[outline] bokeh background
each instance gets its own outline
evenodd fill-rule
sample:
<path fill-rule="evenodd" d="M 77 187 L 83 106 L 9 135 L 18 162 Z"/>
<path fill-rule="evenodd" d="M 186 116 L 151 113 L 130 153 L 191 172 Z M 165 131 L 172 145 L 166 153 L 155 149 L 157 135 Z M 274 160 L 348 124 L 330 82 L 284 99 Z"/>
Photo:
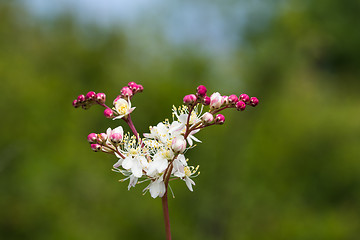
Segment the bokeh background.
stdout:
<path fill-rule="evenodd" d="M 360 239 L 360 33 L 358 29 L 360 2 L 353 0 L 275 0 L 167 1 L 163 0 L 141 1 L 0 0 L 0 129 L 0 239 L 60 239 L 165 239 L 161 202 L 141 193 L 146 183 L 127 192 L 127 184 L 117 182 L 122 176 L 110 171 L 115 157 L 91 151 L 85 137 L 89 132 L 100 132 L 123 122 L 104 119 L 101 108 L 95 107 L 87 111 L 72 108 L 71 102 L 78 95 L 89 91 L 106 92 L 109 103 L 130 80 L 141 83 L 146 90 L 132 99 L 136 109 L 132 117 L 140 133 L 147 132 L 148 126 L 171 117 L 171 105 L 180 105 L 184 94 L 193 93 L 199 84 L 205 84 L 210 92 L 217 91 L 227 95 L 244 93 L 260 98 L 260 105 L 244 112 L 230 111 L 226 112 L 226 125 L 210 128 L 197 135 L 204 142 L 188 153 L 191 163 L 200 165 L 201 174 L 196 180 L 195 192 L 189 192 L 183 181 L 171 184 L 176 196 L 169 201 L 173 239 L 216 239 L 247 240 L 254 239 L 331 240 Z"/>

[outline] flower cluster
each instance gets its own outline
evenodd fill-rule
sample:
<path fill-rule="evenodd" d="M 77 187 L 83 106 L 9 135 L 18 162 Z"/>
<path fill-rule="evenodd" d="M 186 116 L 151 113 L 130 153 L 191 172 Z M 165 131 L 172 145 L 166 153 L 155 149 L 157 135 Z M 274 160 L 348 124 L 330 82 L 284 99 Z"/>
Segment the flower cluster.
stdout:
<path fill-rule="evenodd" d="M 143 87 L 137 83 L 131 82 L 121 89 L 121 93 L 113 102 L 113 108 L 108 107 L 105 103 L 105 94 L 101 93 L 89 92 L 86 96 L 81 95 L 73 101 L 73 106 L 88 109 L 91 105 L 98 104 L 105 107 L 104 115 L 108 118 L 114 119 L 123 119 L 129 126 L 132 133 L 124 133 L 123 128 L 120 126 L 114 129 L 108 128 L 106 133 L 90 133 L 87 138 L 92 150 L 108 153 L 115 155 L 117 160 L 113 165 L 113 171 L 123 174 L 125 178 L 120 181 L 129 180 L 128 189 L 140 183 L 149 182 L 148 186 L 144 189 L 145 194 L 148 190 L 153 198 L 165 196 L 170 180 L 180 179 L 184 181 L 189 190 L 193 191 L 194 182 L 192 178 L 199 175 L 199 166 L 188 165 L 188 160 L 185 156 L 188 150 L 196 146 L 193 142 L 202 142 L 194 136 L 201 130 L 209 126 L 225 124 L 225 115 L 218 113 L 228 108 L 232 108 L 242 111 L 248 106 L 256 106 L 259 102 L 255 96 L 250 98 L 247 94 L 224 96 L 217 92 L 208 96 L 206 87 L 200 84 L 195 94 L 186 95 L 183 99 L 184 105 L 177 107 L 173 106 L 172 113 L 172 121 L 166 119 L 155 126 L 150 126 L 149 132 L 140 137 L 130 117 L 135 107 L 131 107 L 131 99 L 135 94 L 143 91 Z M 208 111 L 204 111 L 204 107 L 209 107 Z"/>

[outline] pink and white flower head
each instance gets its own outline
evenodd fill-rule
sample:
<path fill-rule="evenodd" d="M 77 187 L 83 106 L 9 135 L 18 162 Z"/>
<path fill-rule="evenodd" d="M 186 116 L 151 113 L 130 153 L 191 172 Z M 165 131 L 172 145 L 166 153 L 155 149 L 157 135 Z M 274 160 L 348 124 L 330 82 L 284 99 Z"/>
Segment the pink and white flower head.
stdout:
<path fill-rule="evenodd" d="M 94 99 L 95 99 L 96 95 L 97 94 L 93 91 L 91 91 L 87 93 L 85 98 L 87 98 L 85 99 L 90 101 Z"/>
<path fill-rule="evenodd" d="M 205 96 L 202 102 L 204 106 L 206 106 L 210 105 L 211 101 L 211 98 L 207 96 Z"/>
<path fill-rule="evenodd" d="M 83 95 L 79 95 L 77 98 L 77 100 L 80 104 L 81 103 L 85 102 L 85 96 Z"/>
<path fill-rule="evenodd" d="M 87 138 L 88 142 L 91 143 L 96 143 L 97 139 L 97 134 L 95 133 L 90 133 Z"/>
<path fill-rule="evenodd" d="M 104 111 L 104 116 L 107 118 L 112 118 L 113 116 L 114 115 L 112 110 L 108 108 L 107 107 Z"/>
<path fill-rule="evenodd" d="M 97 93 L 96 96 L 96 101 L 100 104 L 104 104 L 106 100 L 106 95 L 103 93 Z"/>
<path fill-rule="evenodd" d="M 121 90 L 121 94 L 124 98 L 128 98 L 132 96 L 133 95 L 133 91 L 128 87 L 123 87 Z"/>
<path fill-rule="evenodd" d="M 258 105 L 259 101 L 256 97 L 252 97 L 250 100 L 250 105 L 254 107 Z"/>
<path fill-rule="evenodd" d="M 224 101 L 224 99 L 219 92 L 216 92 L 212 94 L 210 98 L 210 107 L 213 108 L 219 108 L 223 105 Z"/>
<path fill-rule="evenodd" d="M 96 152 L 100 151 L 101 149 L 101 145 L 99 144 L 91 144 L 91 149 Z"/>
<path fill-rule="evenodd" d="M 173 151 L 177 153 L 183 153 L 186 149 L 186 142 L 183 136 L 182 135 L 178 135 L 180 136 L 175 137 L 172 142 L 172 145 L 171 146 Z"/>
<path fill-rule="evenodd" d="M 229 103 L 236 104 L 239 100 L 237 96 L 233 94 L 229 96 L 228 99 Z"/>
<path fill-rule="evenodd" d="M 240 100 L 240 101 L 237 102 L 236 105 L 235 104 L 237 110 L 241 111 L 245 110 L 246 106 L 245 102 L 244 102 Z"/>
<path fill-rule="evenodd" d="M 201 85 L 199 87 L 198 85 L 197 91 L 197 95 L 201 97 L 205 97 L 207 92 L 207 90 L 205 86 Z"/>
<path fill-rule="evenodd" d="M 220 114 L 219 114 L 217 115 L 216 115 L 215 119 L 215 123 L 220 125 L 223 124 L 224 124 L 225 120 L 225 119 L 224 115 Z"/>
<path fill-rule="evenodd" d="M 239 96 L 239 100 L 240 100 L 246 103 L 249 103 L 250 99 L 250 97 L 246 94 L 242 94 Z"/>
<path fill-rule="evenodd" d="M 121 118 L 125 117 L 134 111 L 135 107 L 131 107 L 131 103 L 130 100 L 126 101 L 125 99 L 121 98 L 117 98 L 116 102 L 115 100 L 114 103 L 114 109 L 119 115 L 113 118 L 113 120 L 117 119 L 121 119 Z"/>
<path fill-rule="evenodd" d="M 124 132 L 122 127 L 120 126 L 112 130 L 110 129 L 112 128 L 108 128 L 106 132 L 106 134 L 108 137 L 108 141 L 110 140 L 112 143 L 117 144 L 121 142 L 123 138 Z"/>
<path fill-rule="evenodd" d="M 100 144 L 104 144 L 108 138 L 107 134 L 103 133 L 99 133 L 101 134 L 98 134 L 97 142 Z"/>
<path fill-rule="evenodd" d="M 196 103 L 197 97 L 193 94 L 189 94 L 191 95 L 186 95 L 183 99 L 184 104 L 188 105 L 192 105 Z"/>
<path fill-rule="evenodd" d="M 213 122 L 214 118 L 213 114 L 209 113 L 211 112 L 206 112 L 202 117 L 202 119 L 204 123 L 209 124 Z"/>

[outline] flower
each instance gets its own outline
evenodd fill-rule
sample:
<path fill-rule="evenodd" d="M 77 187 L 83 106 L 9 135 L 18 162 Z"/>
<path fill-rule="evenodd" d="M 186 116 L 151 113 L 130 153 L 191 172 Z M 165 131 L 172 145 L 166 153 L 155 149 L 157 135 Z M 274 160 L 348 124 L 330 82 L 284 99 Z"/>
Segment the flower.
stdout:
<path fill-rule="evenodd" d="M 220 108 L 223 104 L 225 100 L 220 94 L 219 92 L 216 92 L 212 94 L 210 98 L 211 102 L 210 100 L 210 107 L 213 108 Z"/>
<path fill-rule="evenodd" d="M 163 176 L 160 177 L 156 179 L 157 180 L 151 182 L 144 190 L 146 192 L 148 190 L 149 190 L 151 197 L 155 198 L 158 197 L 163 197 L 166 191 L 166 189 L 165 184 L 163 180 Z"/>
<path fill-rule="evenodd" d="M 114 101 L 114 110 L 120 115 L 113 118 L 113 120 L 117 119 L 121 119 L 121 118 L 125 117 L 134 111 L 135 107 L 133 107 L 132 109 L 130 100 L 126 101 L 126 100 L 122 98 L 119 98 Z"/>

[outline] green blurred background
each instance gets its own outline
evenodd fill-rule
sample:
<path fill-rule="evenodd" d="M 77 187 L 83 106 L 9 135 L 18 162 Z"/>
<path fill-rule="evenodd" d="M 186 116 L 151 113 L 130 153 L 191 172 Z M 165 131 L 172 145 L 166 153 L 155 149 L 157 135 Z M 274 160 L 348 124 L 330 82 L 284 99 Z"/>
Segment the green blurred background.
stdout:
<path fill-rule="evenodd" d="M 130 81 L 141 83 L 145 90 L 132 100 L 136 109 L 132 117 L 140 133 L 147 132 L 148 126 L 170 117 L 172 104 L 180 105 L 185 94 L 193 93 L 199 84 L 205 84 L 210 92 L 219 91 L 225 95 L 247 93 L 260 99 L 260 105 L 244 112 L 230 111 L 226 112 L 226 124 L 201 132 L 197 135 L 204 142 L 188 153 L 191 163 L 200 166 L 201 175 L 197 178 L 194 192 L 189 192 L 184 183 L 179 181 L 171 185 L 177 197 L 169 201 L 173 239 L 228 239 L 331 240 L 360 239 L 360 32 L 357 25 L 360 21 L 360 2 L 354 0 L 222 1 L 199 1 L 200 5 L 192 10 L 195 15 L 200 15 L 210 9 L 217 9 L 225 24 L 219 25 L 220 30 L 226 27 L 231 36 L 222 36 L 207 45 L 208 38 L 177 42 L 170 38 L 158 27 L 167 21 L 150 15 L 131 25 L 107 24 L 79 20 L 74 11 L 63 11 L 41 16 L 34 14 L 21 1 L 0 1 L 0 108 L 1 112 L 0 169 L 0 239 L 165 239 L 161 201 L 140 193 L 146 183 L 127 192 L 127 183 L 119 183 L 120 175 L 111 171 L 114 157 L 91 151 L 86 140 L 87 133 L 104 131 L 108 127 L 116 127 L 122 121 L 111 121 L 104 118 L 100 107 L 94 107 L 88 111 L 73 108 L 70 103 L 78 95 L 91 90 L 107 93 L 109 103 L 119 94 L 119 90 Z M 183 4 L 180 0 L 168 8 L 174 12 Z M 186 34 L 194 34 L 201 30 L 196 27 Z M 239 18 L 234 17 L 237 11 L 246 13 Z"/>

